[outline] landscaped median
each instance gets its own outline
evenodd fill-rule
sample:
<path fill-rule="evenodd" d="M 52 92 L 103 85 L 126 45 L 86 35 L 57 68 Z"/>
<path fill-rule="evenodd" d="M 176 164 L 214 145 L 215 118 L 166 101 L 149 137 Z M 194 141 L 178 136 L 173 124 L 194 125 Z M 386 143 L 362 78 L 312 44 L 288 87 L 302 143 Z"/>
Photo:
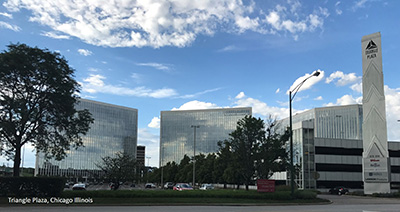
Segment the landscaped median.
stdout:
<path fill-rule="evenodd" d="M 203 205 L 207 204 L 224 205 L 273 204 L 285 204 L 289 203 L 298 204 L 305 204 L 327 202 L 326 200 L 323 200 L 316 197 L 316 192 L 312 191 L 296 191 L 293 198 L 289 191 L 279 191 L 272 193 L 260 193 L 256 191 L 232 190 L 220 190 L 216 190 L 200 191 L 202 190 L 186 191 L 158 190 L 138 190 L 96 191 L 64 191 L 62 194 L 62 198 L 74 198 L 79 197 L 83 199 L 92 199 L 94 205 L 181 205 Z"/>
<path fill-rule="evenodd" d="M 255 205 L 278 204 L 308 204 L 329 202 L 325 200 L 317 198 L 317 192 L 310 190 L 296 190 L 293 197 L 288 186 L 278 186 L 275 192 L 270 193 L 266 192 L 264 193 L 253 190 L 246 191 L 244 190 L 220 189 L 210 190 L 192 190 L 184 191 L 162 190 L 92 190 L 74 191 L 70 190 L 61 192 L 57 194 L 53 193 L 49 194 L 39 193 L 32 194 L 32 192 L 7 192 L 0 196 L 0 205 L 16 206 L 19 205 L 94 205 L 211 205 Z"/>

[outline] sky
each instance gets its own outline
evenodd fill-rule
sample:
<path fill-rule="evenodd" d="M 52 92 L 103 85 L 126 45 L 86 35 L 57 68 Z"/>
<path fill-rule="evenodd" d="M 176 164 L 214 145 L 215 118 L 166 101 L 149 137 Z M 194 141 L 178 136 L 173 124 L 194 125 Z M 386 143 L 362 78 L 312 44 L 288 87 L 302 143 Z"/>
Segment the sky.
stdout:
<path fill-rule="evenodd" d="M 159 166 L 159 131 L 160 111 L 236 107 L 253 107 L 253 116 L 266 118 L 270 115 L 278 119 L 288 117 L 288 91 L 316 70 L 321 72 L 320 76 L 310 78 L 301 88 L 293 101 L 294 113 L 317 107 L 362 103 L 362 71 L 361 40 L 362 36 L 378 32 L 382 34 L 382 51 L 388 133 L 389 141 L 400 141 L 400 82 L 398 73 L 400 65 L 400 0 L 323 0 L 317 1 L 283 0 L 258 1 L 254 0 L 151 0 L 141 1 L 117 0 L 113 1 L 65 0 L 50 1 L 36 0 L 4 0 L 0 6 L 0 48 L 3 52 L 9 44 L 21 43 L 58 52 L 68 60 L 70 66 L 75 69 L 75 78 L 81 85 L 80 97 L 138 109 L 138 145 L 146 145 L 146 165 Z M 35 160 L 32 148 L 27 145 L 24 156 L 24 167 L 34 167 Z M 12 166 L 12 162 L 1 158 L 0 163 Z"/>

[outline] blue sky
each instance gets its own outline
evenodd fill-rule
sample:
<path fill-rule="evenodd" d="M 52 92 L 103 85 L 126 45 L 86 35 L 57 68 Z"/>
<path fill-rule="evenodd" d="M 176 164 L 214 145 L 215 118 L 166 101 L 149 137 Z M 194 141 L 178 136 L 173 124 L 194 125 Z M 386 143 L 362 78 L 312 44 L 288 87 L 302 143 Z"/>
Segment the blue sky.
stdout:
<path fill-rule="evenodd" d="M 151 166 L 158 166 L 159 136 L 159 119 L 160 111 L 176 109 L 197 109 L 248 106 L 253 107 L 253 115 L 264 118 L 270 114 L 278 118 L 288 117 L 288 91 L 293 84 L 319 69 L 322 74 L 307 81 L 295 98 L 293 105 L 295 113 L 316 107 L 362 103 L 361 82 L 362 72 L 361 49 L 361 36 L 381 31 L 382 36 L 383 64 L 389 140 L 399 140 L 400 118 L 400 82 L 398 77 L 400 52 L 400 1 L 390 0 L 303 1 L 295 0 L 254 1 L 240 0 L 210 0 L 194 1 L 190 0 L 114 1 L 79 1 L 5 0 L 0 7 L 0 49 L 4 50 L 8 44 L 20 42 L 58 52 L 64 56 L 75 70 L 76 80 L 82 84 L 81 97 L 139 109 L 139 132 L 138 143 L 147 147 L 146 152 Z M 33 167 L 35 162 L 31 147 L 26 147 L 24 165 Z M 13 164 L 0 158 L 0 163 Z"/>

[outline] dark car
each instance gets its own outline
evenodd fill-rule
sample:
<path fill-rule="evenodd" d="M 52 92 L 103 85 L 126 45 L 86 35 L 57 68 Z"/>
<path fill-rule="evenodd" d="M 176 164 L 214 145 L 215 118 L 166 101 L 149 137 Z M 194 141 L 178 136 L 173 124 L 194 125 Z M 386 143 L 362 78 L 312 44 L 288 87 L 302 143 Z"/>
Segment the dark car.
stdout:
<path fill-rule="evenodd" d="M 350 191 L 348 189 L 342 186 L 336 186 L 338 187 L 331 188 L 329 191 L 330 194 L 337 194 L 339 195 L 346 194 Z"/>

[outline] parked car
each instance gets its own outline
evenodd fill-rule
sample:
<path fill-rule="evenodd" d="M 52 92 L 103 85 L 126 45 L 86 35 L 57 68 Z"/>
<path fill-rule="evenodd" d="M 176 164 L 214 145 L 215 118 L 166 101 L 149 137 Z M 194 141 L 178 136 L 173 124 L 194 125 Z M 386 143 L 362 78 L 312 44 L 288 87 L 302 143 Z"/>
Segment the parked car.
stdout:
<path fill-rule="evenodd" d="M 214 189 L 214 186 L 211 184 L 202 184 L 200 188 L 198 189 L 203 190 L 210 190 Z"/>
<path fill-rule="evenodd" d="M 189 184 L 185 183 L 180 183 L 176 184 L 173 188 L 173 190 L 181 191 L 186 190 L 193 190 L 193 186 L 192 188 Z"/>
<path fill-rule="evenodd" d="M 72 190 L 86 190 L 86 185 L 82 183 L 76 183 L 78 184 L 74 184 L 72 187 Z"/>
<path fill-rule="evenodd" d="M 174 185 L 174 183 L 172 182 L 169 182 L 165 183 L 163 188 L 166 189 L 173 189 Z"/>
<path fill-rule="evenodd" d="M 339 195 L 346 194 L 350 191 L 348 189 L 342 186 L 336 186 L 338 187 L 331 188 L 329 191 L 330 194 L 337 194 Z"/>
<path fill-rule="evenodd" d="M 145 186 L 145 188 L 157 188 L 155 187 L 157 186 L 152 183 L 146 183 Z"/>

